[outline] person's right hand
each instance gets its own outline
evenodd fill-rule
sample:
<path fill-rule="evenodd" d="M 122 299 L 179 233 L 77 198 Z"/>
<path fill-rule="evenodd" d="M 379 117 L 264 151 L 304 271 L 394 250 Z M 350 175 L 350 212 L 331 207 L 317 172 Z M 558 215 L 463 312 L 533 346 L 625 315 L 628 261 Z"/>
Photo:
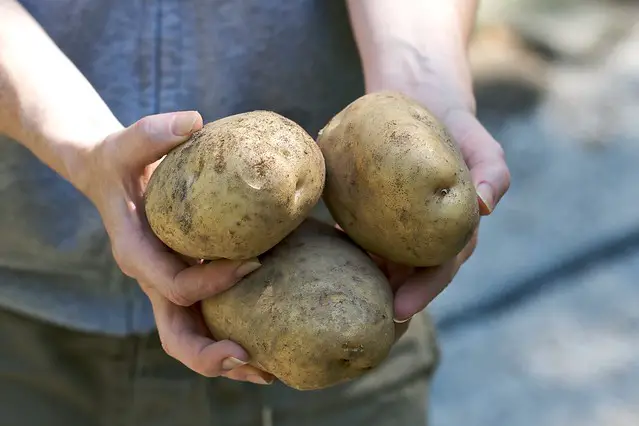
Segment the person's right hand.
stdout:
<path fill-rule="evenodd" d="M 203 126 L 201 115 L 188 111 L 147 116 L 130 126 L 108 136 L 94 147 L 87 156 L 89 163 L 80 189 L 90 198 L 100 213 L 112 244 L 113 256 L 125 274 L 137 280 L 152 304 L 159 335 L 164 349 L 168 354 L 199 374 L 210 377 L 219 376 L 262 384 L 273 382 L 273 376 L 246 364 L 249 360 L 247 352 L 237 344 L 227 340 L 215 342 L 207 330 L 198 307 L 200 300 L 229 288 L 243 277 L 261 266 L 257 259 L 242 261 L 219 260 L 208 263 L 197 262 L 193 265 L 170 250 L 151 231 L 144 212 L 143 195 L 149 177 L 161 159 L 173 148 L 186 141 L 191 134 Z"/>

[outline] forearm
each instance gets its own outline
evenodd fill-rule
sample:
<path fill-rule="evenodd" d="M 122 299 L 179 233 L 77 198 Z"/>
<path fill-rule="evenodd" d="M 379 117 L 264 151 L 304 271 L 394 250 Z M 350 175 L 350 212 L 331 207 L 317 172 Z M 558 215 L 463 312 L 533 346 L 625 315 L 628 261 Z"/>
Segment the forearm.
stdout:
<path fill-rule="evenodd" d="M 42 161 L 65 178 L 75 183 L 75 177 L 86 153 L 105 136 L 122 127 L 86 79 L 60 50 L 30 15 L 15 0 L 0 0 L 0 133 L 5 134 L 21 143 Z"/>
<path fill-rule="evenodd" d="M 460 91 L 459 96 L 470 98 L 472 93 L 470 75 L 467 64 L 466 51 L 475 22 L 478 0 L 404 0 L 400 1 L 386 0 L 347 0 L 353 31 L 358 46 L 368 88 L 374 89 L 386 82 L 394 81 L 405 85 L 418 86 L 425 80 L 436 80 L 446 84 L 454 81 L 457 87 L 449 89 Z"/>

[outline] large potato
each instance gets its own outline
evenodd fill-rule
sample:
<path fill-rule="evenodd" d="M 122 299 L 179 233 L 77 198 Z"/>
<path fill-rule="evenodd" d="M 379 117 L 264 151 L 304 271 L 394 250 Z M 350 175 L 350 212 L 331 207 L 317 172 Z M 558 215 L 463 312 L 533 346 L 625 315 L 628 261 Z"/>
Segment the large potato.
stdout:
<path fill-rule="evenodd" d="M 223 118 L 207 124 L 187 141 L 169 153 L 152 174 L 145 193 L 145 209 L 151 229 L 169 247 L 180 254 L 199 259 L 244 259 L 256 256 L 270 249 L 298 226 L 308 215 L 321 196 L 325 177 L 325 167 L 322 155 L 314 140 L 296 123 L 275 113 L 266 111 L 253 111 Z"/>
<path fill-rule="evenodd" d="M 324 201 L 336 221 L 355 242 L 368 251 L 401 264 L 423 267 L 441 264 L 458 254 L 470 239 L 479 221 L 477 196 L 467 167 L 458 148 L 440 122 L 427 110 L 412 99 L 398 93 L 382 92 L 366 95 L 354 101 L 332 119 L 319 134 L 318 143 L 325 158 L 326 178 Z"/>
<path fill-rule="evenodd" d="M 300 227 L 260 258 L 263 266 L 226 291 L 203 301 L 201 305 L 206 324 L 216 339 L 231 339 L 245 348 L 250 355 L 252 364 L 272 374 L 288 386 L 300 390 L 321 389 L 357 377 L 374 368 L 386 358 L 394 342 L 393 299 L 389 283 L 375 263 L 341 231 L 315 219 L 307 219 Z"/>

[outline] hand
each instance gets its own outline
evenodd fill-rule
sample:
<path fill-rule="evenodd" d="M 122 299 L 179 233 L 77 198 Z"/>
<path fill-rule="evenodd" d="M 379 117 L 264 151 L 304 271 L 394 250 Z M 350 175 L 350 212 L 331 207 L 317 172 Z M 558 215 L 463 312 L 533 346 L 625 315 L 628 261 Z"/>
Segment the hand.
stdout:
<path fill-rule="evenodd" d="M 406 330 L 411 317 L 421 311 L 450 284 L 461 267 L 472 254 L 476 248 L 478 236 L 478 228 L 467 245 L 455 258 L 440 266 L 425 268 L 418 268 L 397 264 L 374 255 L 370 255 L 389 280 L 395 297 L 394 306 L 395 321 L 397 330 L 396 337 L 399 338 Z"/>
<path fill-rule="evenodd" d="M 404 93 L 420 102 L 440 119 L 458 145 L 468 166 L 477 192 L 480 214 L 484 216 L 492 213 L 510 185 L 510 174 L 504 158 L 504 152 L 500 144 L 492 137 L 475 116 L 475 103 L 468 70 L 468 64 L 460 60 L 450 61 L 441 58 L 459 58 L 463 55 L 439 55 L 428 60 L 419 56 L 413 49 L 398 55 L 392 66 L 380 72 L 368 72 L 367 91 L 396 90 Z M 460 268 L 472 254 L 477 244 L 478 234 L 478 229 L 467 245 L 455 258 L 440 266 L 428 268 L 413 268 L 396 264 L 374 257 L 391 282 L 395 295 L 395 319 L 398 324 L 403 324 L 424 308 L 448 286 Z M 398 58 L 408 58 L 403 61 Z"/>
<path fill-rule="evenodd" d="M 199 374 L 210 377 L 220 376 L 259 383 L 272 382 L 272 376 L 246 364 L 250 360 L 247 352 L 237 344 L 227 340 L 215 342 L 210 335 L 198 307 L 200 300 L 229 288 L 244 276 L 261 266 L 258 260 L 239 261 L 221 260 L 208 263 L 190 261 L 174 253 L 156 238 L 149 227 L 144 213 L 143 194 L 149 178 L 162 157 L 175 147 L 187 140 L 190 134 L 203 126 L 202 116 L 195 112 L 177 112 L 146 117 L 126 128 L 109 135 L 88 153 L 87 173 L 78 186 L 93 201 L 100 213 L 111 241 L 114 258 L 124 273 L 138 281 L 142 289 L 151 301 L 160 338 L 166 352 Z"/>

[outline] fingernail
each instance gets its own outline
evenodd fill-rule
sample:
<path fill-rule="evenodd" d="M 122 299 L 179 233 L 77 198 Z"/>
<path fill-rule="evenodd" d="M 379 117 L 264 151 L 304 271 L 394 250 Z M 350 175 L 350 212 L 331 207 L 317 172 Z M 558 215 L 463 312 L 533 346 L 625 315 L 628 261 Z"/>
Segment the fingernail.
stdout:
<path fill-rule="evenodd" d="M 271 381 L 266 381 L 265 379 L 260 376 L 255 374 L 252 374 L 247 376 L 246 380 L 252 383 L 262 385 L 268 385 L 273 383 L 273 379 L 269 380 Z"/>
<path fill-rule="evenodd" d="M 183 113 L 179 113 L 174 116 L 172 124 L 171 129 L 174 135 L 179 136 L 185 136 L 189 135 L 192 131 L 194 127 L 197 120 L 197 115 L 188 111 Z"/>
<path fill-rule="evenodd" d="M 243 263 L 236 269 L 236 273 L 237 277 L 241 278 L 253 272 L 262 266 L 258 259 L 253 260 L 247 261 Z"/>
<path fill-rule="evenodd" d="M 409 317 L 403 320 L 395 318 L 392 320 L 397 324 L 402 324 L 408 322 L 413 317 Z"/>
<path fill-rule="evenodd" d="M 238 359 L 234 357 L 229 357 L 225 359 L 224 359 L 222 363 L 222 367 L 224 371 L 229 371 L 233 370 L 233 369 L 247 364 L 247 362 Z"/>
<path fill-rule="evenodd" d="M 481 182 L 477 187 L 476 191 L 483 204 L 487 208 L 488 212 L 492 212 L 493 208 L 492 199 L 492 187 L 487 183 Z"/>

